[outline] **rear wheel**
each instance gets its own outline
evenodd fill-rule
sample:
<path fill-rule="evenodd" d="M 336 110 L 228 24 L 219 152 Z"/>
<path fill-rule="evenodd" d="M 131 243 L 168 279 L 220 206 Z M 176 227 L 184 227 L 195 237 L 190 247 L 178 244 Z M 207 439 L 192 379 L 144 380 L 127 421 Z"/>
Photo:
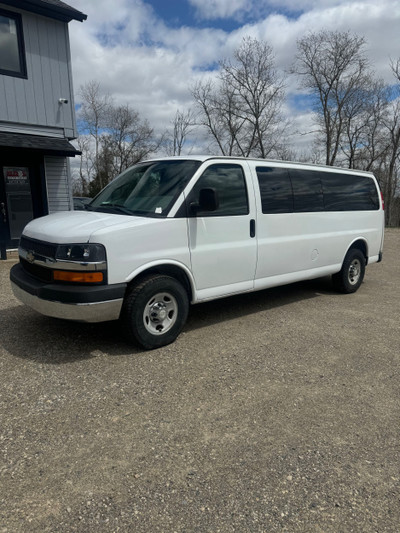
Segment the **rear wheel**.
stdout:
<path fill-rule="evenodd" d="M 345 258 L 341 269 L 339 273 L 333 275 L 332 278 L 334 288 L 340 292 L 345 293 L 353 293 L 357 291 L 363 280 L 365 272 L 365 266 L 366 262 L 364 254 L 358 249 L 350 249 Z"/>
<path fill-rule="evenodd" d="M 121 322 L 127 338 L 145 349 L 154 349 L 169 344 L 177 338 L 187 319 L 189 304 L 188 294 L 182 285 L 172 277 L 159 275 L 154 275 L 143 280 L 137 285 L 132 287 L 126 295 L 121 316 Z"/>

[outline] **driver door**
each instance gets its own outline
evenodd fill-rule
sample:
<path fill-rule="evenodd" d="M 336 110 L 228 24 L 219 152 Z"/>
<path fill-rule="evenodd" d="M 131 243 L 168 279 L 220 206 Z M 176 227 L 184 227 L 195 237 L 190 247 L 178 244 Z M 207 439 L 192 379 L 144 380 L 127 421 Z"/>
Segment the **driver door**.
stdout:
<path fill-rule="evenodd" d="M 257 245 L 255 235 L 255 201 L 251 178 L 247 175 L 243 163 L 211 162 L 194 185 L 187 198 L 189 244 L 192 268 L 199 300 L 253 290 L 257 255 Z M 217 194 L 220 205 L 213 211 L 191 210 L 190 204 L 198 202 L 200 189 L 213 188 Z"/>

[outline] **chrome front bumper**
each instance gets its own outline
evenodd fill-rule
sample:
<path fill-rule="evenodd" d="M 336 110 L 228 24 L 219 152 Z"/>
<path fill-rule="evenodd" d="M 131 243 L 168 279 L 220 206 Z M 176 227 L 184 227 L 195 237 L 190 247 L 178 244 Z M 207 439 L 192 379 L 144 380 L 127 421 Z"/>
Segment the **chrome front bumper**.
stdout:
<path fill-rule="evenodd" d="M 123 283 L 110 285 L 98 285 L 90 286 L 86 285 L 49 283 L 35 278 L 26 272 L 20 263 L 13 266 L 10 272 L 11 287 L 16 298 L 38 312 L 51 317 L 84 322 L 99 322 L 119 319 L 127 284 Z"/>
<path fill-rule="evenodd" d="M 99 322 L 112 320 L 116 320 L 119 318 L 123 302 L 123 298 L 101 302 L 81 303 L 66 303 L 55 301 L 45 300 L 29 293 L 17 286 L 15 283 L 11 282 L 11 287 L 16 298 L 36 311 L 44 315 L 64 319 L 85 322 Z"/>

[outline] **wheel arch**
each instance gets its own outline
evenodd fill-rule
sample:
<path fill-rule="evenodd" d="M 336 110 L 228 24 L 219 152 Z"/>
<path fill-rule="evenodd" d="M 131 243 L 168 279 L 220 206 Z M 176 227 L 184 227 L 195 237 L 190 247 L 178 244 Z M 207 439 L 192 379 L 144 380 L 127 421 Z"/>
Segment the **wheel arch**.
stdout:
<path fill-rule="evenodd" d="M 195 286 L 194 281 L 189 269 L 180 263 L 176 262 L 170 262 L 160 261 L 152 264 L 144 265 L 132 273 L 127 280 L 128 284 L 128 288 L 139 283 L 144 279 L 152 275 L 166 275 L 171 277 L 180 282 L 188 293 L 189 301 L 193 302 L 195 295 Z"/>
<path fill-rule="evenodd" d="M 365 238 L 358 238 L 352 242 L 348 248 L 342 262 L 342 264 L 349 251 L 353 249 L 357 249 L 361 251 L 363 254 L 365 258 L 365 263 L 367 266 L 368 262 L 368 244 Z"/>

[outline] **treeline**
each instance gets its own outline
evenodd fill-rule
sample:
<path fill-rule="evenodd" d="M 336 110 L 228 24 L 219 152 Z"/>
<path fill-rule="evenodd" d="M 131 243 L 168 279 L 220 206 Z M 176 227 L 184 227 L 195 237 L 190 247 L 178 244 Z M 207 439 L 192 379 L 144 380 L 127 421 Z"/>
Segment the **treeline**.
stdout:
<path fill-rule="evenodd" d="M 175 117 L 163 133 L 157 135 L 152 127 L 138 112 L 128 105 L 116 105 L 111 96 L 104 94 L 98 82 L 92 81 L 81 87 L 80 94 L 82 105 L 78 112 L 79 148 L 82 152 L 79 175 L 75 177 L 75 195 L 93 196 L 123 170 L 153 154 L 182 155 L 191 152 L 200 137 L 203 141 L 202 152 L 225 155 L 293 160 L 373 171 L 378 178 L 385 200 L 387 225 L 400 227 L 400 59 L 389 61 L 388 66 L 394 81 L 389 85 L 376 78 L 366 51 L 366 42 L 364 38 L 349 32 L 321 31 L 308 34 L 297 42 L 297 52 L 289 73 L 282 75 L 277 69 L 272 47 L 267 42 L 245 37 L 231 59 L 224 59 L 220 61 L 217 75 L 189 87 L 193 102 L 192 108 L 185 111 L 177 110 Z M 298 85 L 306 91 L 309 108 L 312 113 L 312 126 L 308 129 L 296 128 L 290 117 L 285 116 L 286 90 L 289 81 L 297 80 Z M 312 139 L 306 149 L 300 152 L 291 146 L 291 138 L 294 133 Z"/>

